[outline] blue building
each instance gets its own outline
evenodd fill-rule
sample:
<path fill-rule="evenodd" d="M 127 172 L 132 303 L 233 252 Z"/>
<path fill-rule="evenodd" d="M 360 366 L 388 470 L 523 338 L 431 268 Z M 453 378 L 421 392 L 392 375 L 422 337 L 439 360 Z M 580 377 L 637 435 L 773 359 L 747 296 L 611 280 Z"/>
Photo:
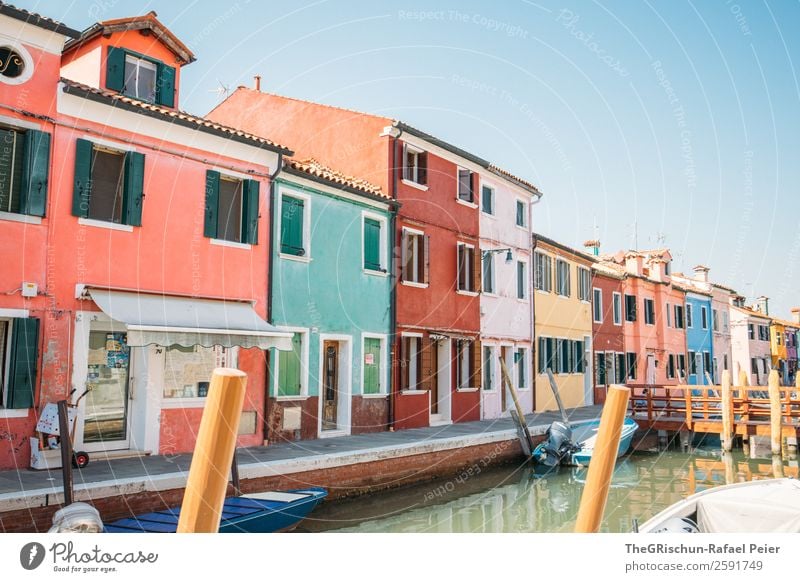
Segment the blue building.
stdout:
<path fill-rule="evenodd" d="M 686 291 L 686 310 L 685 319 L 686 329 L 688 374 L 687 379 L 688 384 L 695 384 L 702 385 L 709 384 L 706 374 L 713 377 L 713 347 L 711 295 L 694 291 Z"/>

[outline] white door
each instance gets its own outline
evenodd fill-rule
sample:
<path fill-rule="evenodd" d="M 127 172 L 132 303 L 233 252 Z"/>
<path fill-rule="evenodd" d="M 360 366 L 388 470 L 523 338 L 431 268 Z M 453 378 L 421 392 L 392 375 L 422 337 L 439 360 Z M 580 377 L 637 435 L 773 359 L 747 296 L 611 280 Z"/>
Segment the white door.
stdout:
<path fill-rule="evenodd" d="M 646 384 L 649 386 L 654 386 L 656 381 L 655 358 L 655 354 L 647 354 L 646 369 Z"/>

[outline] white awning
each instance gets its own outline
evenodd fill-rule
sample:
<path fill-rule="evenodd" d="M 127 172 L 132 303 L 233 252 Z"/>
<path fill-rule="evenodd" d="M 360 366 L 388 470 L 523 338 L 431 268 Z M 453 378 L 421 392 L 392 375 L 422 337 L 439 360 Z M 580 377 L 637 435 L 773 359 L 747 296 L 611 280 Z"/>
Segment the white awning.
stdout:
<path fill-rule="evenodd" d="M 88 295 L 102 311 L 114 320 L 125 324 L 128 331 L 127 344 L 133 348 L 154 344 L 164 346 L 177 345 L 187 347 L 198 345 L 208 347 L 215 346 L 291 350 L 292 332 L 282 330 L 264 321 L 255 311 L 252 304 L 244 302 L 191 298 L 95 288 L 87 288 Z"/>

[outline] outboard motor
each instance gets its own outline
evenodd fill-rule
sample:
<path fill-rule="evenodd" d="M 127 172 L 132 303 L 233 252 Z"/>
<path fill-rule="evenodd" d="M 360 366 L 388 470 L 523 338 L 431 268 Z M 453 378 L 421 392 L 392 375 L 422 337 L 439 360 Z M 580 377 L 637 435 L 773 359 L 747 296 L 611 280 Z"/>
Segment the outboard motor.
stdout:
<path fill-rule="evenodd" d="M 103 533 L 103 522 L 97 509 L 86 503 L 80 502 L 75 502 L 70 505 L 64 507 L 56 512 L 53 518 L 53 524 L 48 533 Z"/>
<path fill-rule="evenodd" d="M 550 467 L 558 466 L 567 457 L 579 449 L 572 441 L 572 432 L 570 427 L 566 424 L 560 421 L 556 421 L 551 424 L 546 433 L 545 437 L 545 441 L 540 447 L 536 447 L 538 452 L 534 460 L 538 463 Z"/>

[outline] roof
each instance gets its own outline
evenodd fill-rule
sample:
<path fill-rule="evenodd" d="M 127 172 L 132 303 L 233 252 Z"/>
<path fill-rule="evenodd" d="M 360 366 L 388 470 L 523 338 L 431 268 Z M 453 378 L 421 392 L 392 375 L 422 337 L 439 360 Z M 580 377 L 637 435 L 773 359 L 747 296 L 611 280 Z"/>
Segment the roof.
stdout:
<path fill-rule="evenodd" d="M 350 176 L 330 168 L 311 158 L 302 161 L 291 158 L 284 158 L 284 170 L 291 174 L 304 176 L 331 186 L 345 189 L 358 194 L 365 194 L 374 198 L 379 198 L 387 202 L 394 202 L 392 198 L 379 187 L 365 180 Z"/>
<path fill-rule="evenodd" d="M 62 77 L 63 88 L 64 92 L 144 115 L 150 116 L 193 129 L 276 152 L 280 154 L 292 155 L 293 151 L 287 147 L 273 142 L 265 138 L 260 137 L 181 111 L 146 102 L 117 93 L 88 86 Z"/>
<path fill-rule="evenodd" d="M 64 52 L 69 51 L 85 43 L 98 35 L 131 30 L 148 30 L 178 57 L 184 64 L 188 64 L 196 60 L 195 56 L 187 46 L 181 41 L 162 23 L 158 20 L 156 11 L 151 11 L 145 15 L 108 20 L 96 23 L 79 34 L 65 45 Z"/>
<path fill-rule="evenodd" d="M 729 292 L 733 294 L 737 294 L 738 295 L 737 291 L 730 287 L 717 283 L 712 283 L 712 286 Z"/>
<path fill-rule="evenodd" d="M 732 305 L 730 309 L 739 311 L 745 314 L 763 319 L 769 320 L 773 319 L 770 316 L 759 311 L 757 311 L 748 307 L 741 307 Z"/>
<path fill-rule="evenodd" d="M 625 269 L 621 266 L 613 262 L 601 260 L 593 262 L 592 269 L 602 274 L 611 276 L 620 279 L 624 279 L 627 274 Z"/>
<path fill-rule="evenodd" d="M 533 237 L 534 243 L 539 241 L 574 255 L 575 256 L 586 260 L 593 263 L 597 262 L 597 258 L 584 252 L 568 246 L 548 237 L 538 234 L 534 234 Z"/>
<path fill-rule="evenodd" d="M 505 170 L 491 163 L 488 168 L 489 171 L 498 175 L 510 181 L 523 188 L 540 197 L 543 195 L 535 185 L 521 178 L 516 176 Z"/>
<path fill-rule="evenodd" d="M 772 324 L 776 324 L 796 329 L 800 329 L 800 325 L 796 322 L 791 321 L 777 318 L 772 318 Z"/>
<path fill-rule="evenodd" d="M 67 26 L 60 22 L 33 12 L 5 3 L 0 2 L 0 14 L 25 22 L 43 29 L 58 33 L 71 38 L 78 38 L 81 34 L 80 32 Z"/>

